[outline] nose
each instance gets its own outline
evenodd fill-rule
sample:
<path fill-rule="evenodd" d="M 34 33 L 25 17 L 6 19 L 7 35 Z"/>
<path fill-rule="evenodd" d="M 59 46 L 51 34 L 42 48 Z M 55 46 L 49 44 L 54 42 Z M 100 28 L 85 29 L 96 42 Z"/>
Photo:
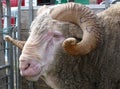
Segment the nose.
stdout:
<path fill-rule="evenodd" d="M 39 62 L 37 60 L 31 59 L 28 57 L 24 57 L 22 56 L 20 57 L 19 66 L 21 76 L 30 77 L 31 76 L 35 76 L 39 74 L 41 70 L 41 66 Z"/>
<path fill-rule="evenodd" d="M 19 69 L 23 71 L 28 69 L 29 68 L 31 64 L 27 56 L 25 55 L 21 55 L 19 59 Z"/>
<path fill-rule="evenodd" d="M 24 70 L 23 71 L 28 69 L 30 67 L 30 63 L 26 62 L 28 61 L 22 60 L 19 62 L 19 66 L 20 70 Z"/>
<path fill-rule="evenodd" d="M 25 60 L 21 60 L 19 63 L 19 67 L 21 75 L 21 76 L 25 76 L 26 74 L 26 72 L 24 71 L 28 70 L 31 65 L 30 63 Z"/>

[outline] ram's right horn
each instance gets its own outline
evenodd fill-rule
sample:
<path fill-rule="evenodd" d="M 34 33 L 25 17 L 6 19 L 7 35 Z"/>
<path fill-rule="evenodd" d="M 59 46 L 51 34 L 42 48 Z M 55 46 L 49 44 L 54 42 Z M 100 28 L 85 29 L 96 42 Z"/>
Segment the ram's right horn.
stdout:
<path fill-rule="evenodd" d="M 70 22 L 76 24 L 80 27 L 81 27 L 81 28 L 83 32 L 83 36 L 81 41 L 79 42 L 77 42 L 75 38 L 67 38 L 63 43 L 63 47 L 65 51 L 72 55 L 85 55 L 92 51 L 97 45 L 100 39 L 100 34 L 101 36 L 100 30 L 101 30 L 100 28 L 96 14 L 95 14 L 87 7 L 83 5 L 75 3 L 66 3 L 68 4 L 64 4 L 52 9 L 50 13 L 51 17 L 56 20 L 61 21 L 65 21 Z"/>

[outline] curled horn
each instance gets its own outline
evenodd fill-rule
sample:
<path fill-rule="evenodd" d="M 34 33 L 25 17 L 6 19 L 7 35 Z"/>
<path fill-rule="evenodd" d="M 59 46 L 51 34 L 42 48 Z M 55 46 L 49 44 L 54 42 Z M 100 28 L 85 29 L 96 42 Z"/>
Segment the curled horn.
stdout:
<path fill-rule="evenodd" d="M 68 4 L 64 4 L 57 6 L 59 7 L 53 8 L 50 12 L 50 14 L 52 18 L 60 21 L 66 21 L 76 24 L 80 26 L 83 32 L 83 36 L 81 41 L 77 43 L 77 40 L 76 39 L 71 37 L 72 38 L 68 38 L 64 40 L 63 45 L 62 45 L 65 51 L 72 55 L 85 55 L 92 51 L 92 50 L 97 47 L 96 46 L 99 40 L 98 41 L 100 33 L 99 30 L 100 28 L 97 20 L 97 16 L 87 7 L 83 5 L 74 3 L 66 3 Z"/>
<path fill-rule="evenodd" d="M 24 45 L 26 42 L 27 41 L 22 41 L 16 40 L 11 37 L 7 35 L 6 35 L 4 39 L 9 42 L 16 46 L 20 49 L 22 50 L 24 46 Z"/>

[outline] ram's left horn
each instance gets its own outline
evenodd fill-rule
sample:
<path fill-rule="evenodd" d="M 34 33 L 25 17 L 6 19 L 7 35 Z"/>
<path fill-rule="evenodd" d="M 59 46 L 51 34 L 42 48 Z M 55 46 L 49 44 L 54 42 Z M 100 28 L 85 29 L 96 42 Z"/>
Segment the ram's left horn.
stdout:
<path fill-rule="evenodd" d="M 27 41 L 22 41 L 16 40 L 11 37 L 7 35 L 6 35 L 4 39 L 8 42 L 9 42 L 16 46 L 20 49 L 22 50 L 24 46 L 24 45 L 26 42 Z"/>

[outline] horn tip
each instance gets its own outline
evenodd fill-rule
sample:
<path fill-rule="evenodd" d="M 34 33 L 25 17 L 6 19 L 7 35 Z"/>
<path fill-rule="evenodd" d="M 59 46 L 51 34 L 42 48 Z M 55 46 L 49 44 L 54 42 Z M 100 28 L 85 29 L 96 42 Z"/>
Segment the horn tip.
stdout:
<path fill-rule="evenodd" d="M 7 34 L 4 38 L 5 41 L 10 41 L 11 37 L 8 35 Z"/>

